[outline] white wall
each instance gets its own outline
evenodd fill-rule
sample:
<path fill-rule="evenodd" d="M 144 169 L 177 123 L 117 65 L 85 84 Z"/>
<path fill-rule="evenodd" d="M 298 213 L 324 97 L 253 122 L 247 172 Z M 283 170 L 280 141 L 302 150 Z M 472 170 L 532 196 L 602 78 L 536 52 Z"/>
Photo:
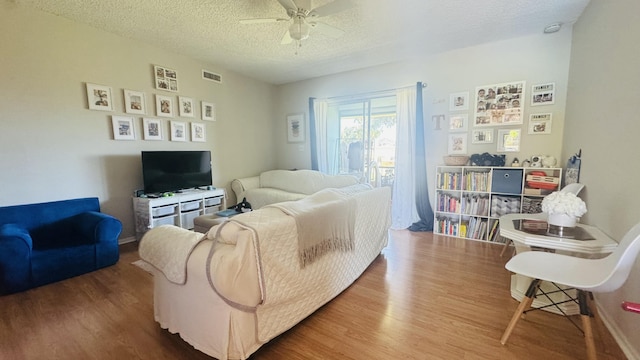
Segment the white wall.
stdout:
<path fill-rule="evenodd" d="M 135 41 L 6 1 L 0 1 L 0 115 L 0 206 L 95 196 L 100 198 L 103 211 L 119 218 L 124 224 L 122 238 L 132 236 L 134 232 L 131 196 L 134 190 L 142 188 L 140 150 L 212 150 L 214 186 L 227 187 L 232 178 L 252 175 L 275 167 L 274 128 L 272 121 L 275 87 L 217 67 Z M 198 121 L 206 124 L 207 142 L 142 141 L 142 116 L 135 115 L 137 141 L 115 141 L 112 134 L 111 115 L 124 115 L 123 88 L 146 92 L 147 116 L 155 117 L 154 93 L 173 96 L 175 102 L 180 95 L 217 104 L 217 122 L 202 122 L 198 105 L 195 118 L 173 118 L 185 122 Z M 85 82 L 111 86 L 113 91 L 115 112 L 88 111 Z M 163 92 L 153 88 L 153 64 L 178 70 L 180 93 Z M 201 80 L 201 68 L 220 73 L 223 77 L 223 85 Z M 165 135 L 168 135 L 168 120 L 163 120 Z"/>
<path fill-rule="evenodd" d="M 281 130 L 277 134 L 278 166 L 282 168 L 296 167 L 307 168 L 311 167 L 309 140 L 301 151 L 296 144 L 287 144 L 284 117 L 289 112 L 305 112 L 308 122 L 308 97 L 322 98 L 349 95 L 413 85 L 418 81 L 426 82 L 428 86 L 424 91 L 424 115 L 428 135 L 427 142 L 428 172 L 431 177 L 435 166 L 442 163 L 442 156 L 447 154 L 448 131 L 446 122 L 442 131 L 433 130 L 432 115 L 443 114 L 449 115 L 449 94 L 469 90 L 472 102 L 476 86 L 524 80 L 526 84 L 526 95 L 524 112 L 525 122 L 520 126 L 523 136 L 520 153 L 507 153 L 508 165 L 515 155 L 521 161 L 534 155 L 552 155 L 560 160 L 571 43 L 571 27 L 566 27 L 556 34 L 531 36 L 506 41 L 494 42 L 449 52 L 426 58 L 409 60 L 404 62 L 344 73 L 280 86 L 278 106 L 276 112 L 281 120 Z M 531 85 L 555 81 L 557 87 L 555 105 L 531 107 L 529 99 Z M 551 112 L 553 116 L 552 134 L 547 135 L 527 135 L 528 116 L 532 113 Z M 496 143 L 485 145 L 472 145 L 470 136 L 473 127 L 469 125 L 468 154 L 488 152 L 497 153 Z M 470 122 L 473 117 L 473 104 L 468 111 Z"/>
<path fill-rule="evenodd" d="M 633 0 L 591 1 L 574 28 L 567 106 L 566 111 L 567 115 L 563 153 L 566 158 L 581 148 L 583 157 L 580 179 L 586 186 L 581 196 L 587 201 L 588 212 L 582 221 L 598 226 L 617 241 L 634 225 L 640 221 L 640 194 L 637 190 L 640 171 L 636 157 L 640 152 L 638 137 L 640 126 L 638 119 L 638 100 L 640 96 L 640 51 L 637 44 L 640 40 L 640 2 Z M 621 341 L 629 359 L 640 359 L 640 315 L 622 311 L 619 304 L 624 300 L 640 302 L 640 260 L 636 260 L 626 284 L 618 291 L 607 294 L 598 294 L 597 298 L 602 314 L 611 321 L 611 328 Z"/>

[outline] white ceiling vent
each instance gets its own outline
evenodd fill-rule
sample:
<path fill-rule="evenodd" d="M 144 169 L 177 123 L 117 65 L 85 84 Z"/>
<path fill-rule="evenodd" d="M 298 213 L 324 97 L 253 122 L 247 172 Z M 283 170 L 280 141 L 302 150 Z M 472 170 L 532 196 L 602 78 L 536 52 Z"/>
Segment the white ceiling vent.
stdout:
<path fill-rule="evenodd" d="M 211 81 L 218 83 L 222 83 L 221 75 L 207 70 L 202 69 L 202 75 L 203 79 Z"/>

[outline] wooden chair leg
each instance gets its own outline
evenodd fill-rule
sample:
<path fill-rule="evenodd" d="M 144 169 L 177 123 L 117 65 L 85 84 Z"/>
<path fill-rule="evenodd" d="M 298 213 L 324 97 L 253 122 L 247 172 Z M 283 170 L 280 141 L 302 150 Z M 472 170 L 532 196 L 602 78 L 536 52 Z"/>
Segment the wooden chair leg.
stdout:
<path fill-rule="evenodd" d="M 588 297 L 592 295 L 587 292 L 582 290 L 578 290 L 578 300 L 580 307 L 580 311 L 584 334 L 587 354 L 587 360 L 596 360 L 597 358 L 596 350 L 591 321 L 592 314 L 590 310 Z"/>
<path fill-rule="evenodd" d="M 506 251 L 509 247 L 509 246 L 512 242 L 512 240 L 508 239 L 507 239 L 504 244 L 503 248 L 500 254 L 500 257 L 502 257 Z"/>
<path fill-rule="evenodd" d="M 529 309 L 534 299 L 541 281 L 538 279 L 534 279 L 531 283 L 524 297 L 521 301 L 513 316 L 500 341 L 502 345 L 505 345 L 517 323 L 525 310 Z"/>

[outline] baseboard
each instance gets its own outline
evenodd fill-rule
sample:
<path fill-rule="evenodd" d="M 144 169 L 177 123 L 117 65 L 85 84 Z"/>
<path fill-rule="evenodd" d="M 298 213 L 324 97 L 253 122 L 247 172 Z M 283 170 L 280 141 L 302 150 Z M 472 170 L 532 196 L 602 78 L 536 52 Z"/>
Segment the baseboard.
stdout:
<path fill-rule="evenodd" d="M 621 330 L 616 324 L 605 310 L 599 306 L 596 301 L 596 305 L 598 309 L 598 314 L 602 321 L 618 344 L 625 355 L 629 359 L 640 359 L 640 355 L 635 349 L 629 342 L 626 337 Z"/>
<path fill-rule="evenodd" d="M 120 245 L 129 243 L 137 241 L 135 236 L 129 236 L 131 237 L 119 238 L 118 240 L 118 244 Z"/>

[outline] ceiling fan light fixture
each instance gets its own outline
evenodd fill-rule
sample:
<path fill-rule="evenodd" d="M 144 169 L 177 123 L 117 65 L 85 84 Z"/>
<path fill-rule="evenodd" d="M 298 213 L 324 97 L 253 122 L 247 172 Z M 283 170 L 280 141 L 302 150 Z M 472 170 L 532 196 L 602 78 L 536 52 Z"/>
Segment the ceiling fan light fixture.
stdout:
<path fill-rule="evenodd" d="M 308 38 L 310 31 L 310 27 L 302 16 L 297 16 L 293 19 L 293 23 L 290 25 L 289 30 L 290 36 L 293 40 L 300 41 Z"/>

